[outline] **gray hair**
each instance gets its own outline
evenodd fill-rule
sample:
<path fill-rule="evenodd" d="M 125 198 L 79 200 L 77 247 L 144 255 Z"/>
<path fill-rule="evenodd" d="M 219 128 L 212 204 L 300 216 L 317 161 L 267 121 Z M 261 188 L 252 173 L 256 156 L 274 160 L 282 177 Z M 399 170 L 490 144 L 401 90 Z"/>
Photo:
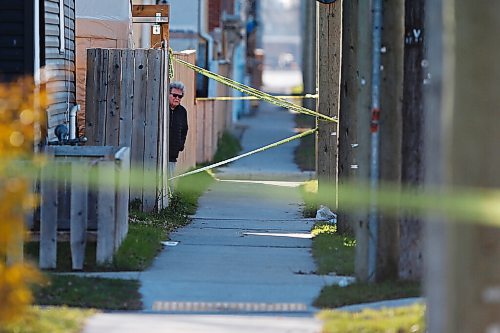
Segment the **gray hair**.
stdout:
<path fill-rule="evenodd" d="M 184 95 L 185 91 L 185 87 L 183 83 L 179 81 L 174 81 L 170 83 L 169 88 L 169 92 L 173 91 L 171 90 L 173 89 L 177 89 L 181 90 Z"/>

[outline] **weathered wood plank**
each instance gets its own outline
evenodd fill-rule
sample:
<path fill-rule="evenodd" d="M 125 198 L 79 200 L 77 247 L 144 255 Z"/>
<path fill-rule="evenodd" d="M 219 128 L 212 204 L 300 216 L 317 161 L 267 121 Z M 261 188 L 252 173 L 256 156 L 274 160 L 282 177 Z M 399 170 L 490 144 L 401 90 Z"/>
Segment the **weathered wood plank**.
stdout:
<path fill-rule="evenodd" d="M 109 57 L 107 65 L 107 74 L 106 109 L 106 122 L 104 136 L 104 145 L 119 146 L 120 117 L 120 102 L 122 93 L 121 92 L 121 51 L 117 49 L 108 49 Z"/>
<path fill-rule="evenodd" d="M 98 171 L 98 184 L 104 184 L 99 186 L 97 195 L 98 199 L 97 220 L 98 233 L 97 238 L 96 261 L 99 264 L 109 263 L 111 260 L 114 252 L 115 220 L 116 209 L 115 200 L 115 176 L 110 177 L 109 173 L 114 167 L 114 161 L 100 161 L 97 167 Z"/>
<path fill-rule="evenodd" d="M 57 216 L 57 226 L 58 230 L 64 229 L 69 230 L 70 226 L 70 197 L 71 193 L 70 188 L 70 179 L 68 179 L 69 175 L 66 171 L 70 170 L 71 165 L 72 164 L 68 162 L 66 157 L 58 157 L 57 160 L 57 165 L 62 170 L 58 174 L 57 197 L 58 195 Z"/>
<path fill-rule="evenodd" d="M 168 53 L 162 50 L 161 55 L 161 73 L 162 73 L 160 89 L 160 110 L 159 131 L 160 135 L 159 138 L 158 160 L 159 180 L 158 184 L 159 194 L 158 208 L 161 209 L 168 206 L 168 178 L 167 174 L 168 164 L 168 154 L 169 122 L 169 102 L 168 98 L 169 94 L 169 74 L 168 76 L 169 60 Z"/>
<path fill-rule="evenodd" d="M 115 154 L 115 165 L 117 185 L 116 196 L 116 224 L 114 248 L 115 252 L 118 249 L 128 232 L 129 185 L 130 169 L 130 147 L 123 147 Z"/>
<path fill-rule="evenodd" d="M 134 54 L 132 50 L 120 50 L 121 54 L 122 64 L 121 96 L 119 102 L 120 115 L 119 134 L 119 145 L 122 146 L 131 147 L 132 143 L 132 120 L 133 102 L 134 94 L 133 90 L 134 78 L 134 60 L 133 56 Z"/>
<path fill-rule="evenodd" d="M 96 119 L 100 119 L 96 123 L 94 144 L 99 146 L 101 145 L 105 145 L 105 140 L 106 124 L 105 122 L 107 110 L 107 100 L 106 102 L 107 94 L 107 76 L 108 68 L 107 64 L 109 60 L 109 50 L 105 49 L 98 49 L 98 75 L 96 83 L 97 84 L 96 91 L 97 104 L 96 113 Z"/>
<path fill-rule="evenodd" d="M 132 5 L 132 16 L 135 17 L 155 17 L 157 13 L 161 13 L 162 18 L 163 17 L 168 17 L 169 15 L 169 6 L 167 5 Z"/>
<path fill-rule="evenodd" d="M 110 157 L 114 156 L 116 148 L 109 146 L 55 146 L 53 148 L 55 156 L 69 156 L 76 157 L 80 156 L 91 157 L 101 157 L 106 156 Z"/>
<path fill-rule="evenodd" d="M 130 200 L 138 199 L 143 203 L 143 183 L 142 174 L 144 167 L 144 148 L 145 134 L 144 130 L 145 116 L 145 99 L 147 86 L 147 58 L 144 50 L 134 50 L 135 63 L 134 68 L 134 91 L 132 121 L 131 167 L 132 173 L 130 195 Z"/>
<path fill-rule="evenodd" d="M 340 95 L 341 45 L 342 5 L 342 1 L 338 1 L 332 4 L 324 5 L 319 6 L 318 27 L 318 39 L 322 41 L 319 45 L 318 53 L 319 65 L 318 85 L 319 91 L 318 109 L 320 113 L 330 117 L 338 118 Z M 317 161 L 318 191 L 321 193 L 323 198 L 328 198 L 324 204 L 335 210 L 336 209 L 337 195 L 331 188 L 336 188 L 337 182 L 337 156 L 338 128 L 337 123 L 323 120 L 318 120 L 317 149 Z"/>
<path fill-rule="evenodd" d="M 144 150 L 144 176 L 143 209 L 150 212 L 157 208 L 157 201 L 158 195 L 157 191 L 158 177 L 157 163 L 159 139 L 159 114 L 158 116 L 160 101 L 160 80 L 161 62 L 161 51 L 151 49 L 147 51 L 148 63 L 148 74 L 146 95 L 145 122 L 145 134 L 147 132 Z"/>
<path fill-rule="evenodd" d="M 84 166 L 88 163 L 88 159 L 84 158 L 74 159 L 72 163 L 71 180 L 71 198 L 70 229 L 70 239 L 72 262 L 72 270 L 82 270 L 84 265 L 86 241 L 87 219 L 87 214 L 88 208 L 87 204 L 88 194 L 88 178 L 89 172 L 82 172 L 78 167 Z"/>
<path fill-rule="evenodd" d="M 91 145 L 95 145 L 95 132 L 98 119 L 97 118 L 97 90 L 99 80 L 98 77 L 99 67 L 97 51 L 96 49 L 87 49 L 87 62 L 86 85 L 86 98 L 85 102 L 86 108 L 85 112 L 86 114 L 85 130 L 85 134 L 88 140 L 87 144 Z"/>
<path fill-rule="evenodd" d="M 204 106 L 204 102 L 198 100 L 197 105 L 197 111 L 196 128 L 196 132 L 198 133 L 197 137 L 196 152 L 196 162 L 201 163 L 205 162 L 204 149 L 205 143 L 204 126 L 204 122 L 205 114 L 203 104 Z"/>
<path fill-rule="evenodd" d="M 56 268 L 57 254 L 57 183 L 48 176 L 52 173 L 47 169 L 54 166 L 43 167 L 41 173 L 41 208 L 40 238 L 39 261 L 39 267 L 43 269 L 51 269 Z M 49 147 L 46 152 L 49 157 L 53 157 L 53 150 Z"/>

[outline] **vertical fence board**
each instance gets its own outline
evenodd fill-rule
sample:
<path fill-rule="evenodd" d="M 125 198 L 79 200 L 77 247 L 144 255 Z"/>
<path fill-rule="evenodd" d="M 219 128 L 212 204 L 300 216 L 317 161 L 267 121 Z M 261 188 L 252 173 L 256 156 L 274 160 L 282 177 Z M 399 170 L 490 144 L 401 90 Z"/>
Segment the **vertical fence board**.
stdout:
<path fill-rule="evenodd" d="M 70 188 L 70 179 L 68 179 L 68 174 L 63 171 L 70 169 L 70 164 L 67 160 L 67 158 L 63 158 L 59 165 L 61 168 L 62 172 L 58 174 L 59 178 L 57 184 L 57 195 L 58 199 L 57 210 L 58 221 L 57 223 L 58 229 L 64 229 L 68 230 L 70 226 L 70 197 L 71 193 Z"/>
<path fill-rule="evenodd" d="M 160 172 L 158 185 L 159 193 L 159 197 L 158 208 L 168 207 L 168 178 L 167 174 L 168 158 L 168 146 L 169 142 L 168 133 L 165 129 L 167 129 L 169 125 L 169 77 L 168 73 L 169 69 L 169 60 L 168 53 L 163 50 L 162 49 L 161 56 L 164 61 L 161 61 L 161 72 L 162 74 L 160 84 L 160 113 L 159 122 L 160 126 L 159 130 L 160 136 L 160 143 L 158 151 L 158 160 L 157 167 Z"/>
<path fill-rule="evenodd" d="M 99 64 L 96 49 L 87 49 L 87 64 L 86 87 L 86 102 L 85 100 L 86 109 L 94 111 L 97 109 L 97 99 L 95 86 L 100 82 L 98 78 L 99 76 Z M 94 117 L 92 120 L 86 117 L 85 124 L 85 129 L 86 135 L 88 139 L 88 144 L 93 145 L 95 144 L 95 138 L 96 122 L 98 121 L 98 117 Z"/>
<path fill-rule="evenodd" d="M 201 163 L 205 162 L 204 153 L 205 140 L 204 129 L 204 120 L 205 114 L 204 109 L 204 105 L 205 104 L 198 100 L 197 105 L 197 113 L 196 130 L 198 134 L 197 139 L 196 152 L 196 161 L 197 163 Z"/>
<path fill-rule="evenodd" d="M 134 85 L 133 113 L 132 116 L 132 134 L 131 157 L 131 168 L 134 172 L 132 173 L 133 179 L 131 179 L 133 185 L 130 191 L 130 196 L 131 200 L 138 199 L 142 202 L 143 200 L 143 180 L 138 171 L 144 169 L 144 161 L 143 157 L 145 136 L 144 127 L 145 119 L 145 115 L 144 111 L 146 106 L 145 102 L 147 78 L 147 59 L 144 52 L 140 50 L 135 50 Z"/>
<path fill-rule="evenodd" d="M 40 268 L 47 269 L 56 268 L 57 254 L 57 183 L 49 177 L 50 171 L 46 167 L 42 169 L 41 176 L 41 196 L 42 200 L 41 207 L 41 218 L 42 222 L 40 226 L 40 237 L 39 264 Z M 53 151 L 49 148 L 46 153 L 50 156 L 53 156 Z"/>
<path fill-rule="evenodd" d="M 87 214 L 88 208 L 87 204 L 88 194 L 88 172 L 82 172 L 76 167 L 86 165 L 87 163 L 83 157 L 72 162 L 71 181 L 71 203 L 70 226 L 70 238 L 72 262 L 72 268 L 75 270 L 82 270 L 84 263 L 86 242 L 87 220 Z"/>
<path fill-rule="evenodd" d="M 106 126 L 106 115 L 107 111 L 106 107 L 107 101 L 106 103 L 107 89 L 108 88 L 107 81 L 107 74 L 108 68 L 106 65 L 109 60 L 109 50 L 105 49 L 100 49 L 98 53 L 98 65 L 99 63 L 98 72 L 98 81 L 96 81 L 97 103 L 95 113 L 99 119 L 96 124 L 94 132 L 94 139 L 95 145 L 105 145 L 104 137 Z"/>
<path fill-rule="evenodd" d="M 177 62 L 173 62 L 174 70 L 174 81 L 180 81 L 184 83 L 185 87 L 184 97 L 182 100 L 182 105 L 187 109 L 189 131 L 186 139 L 185 148 L 179 155 L 176 166 L 176 172 L 181 173 L 191 168 L 196 166 L 197 156 L 198 156 L 197 141 L 197 106 L 195 102 L 196 87 L 195 86 L 195 72 L 184 65 Z M 174 52 L 174 58 L 181 59 L 195 65 L 196 56 L 196 52 L 192 50 L 188 51 Z"/>
<path fill-rule="evenodd" d="M 134 79 L 133 75 L 134 71 L 134 65 L 133 50 L 120 50 L 121 54 L 122 64 L 121 96 L 119 102 L 120 115 L 119 134 L 119 142 L 121 146 L 131 147 L 132 143 L 132 120 L 133 100 L 134 94 L 133 87 Z"/>
<path fill-rule="evenodd" d="M 147 54 L 148 60 L 148 75 L 146 95 L 145 124 L 146 140 L 144 150 L 144 173 L 145 177 L 144 182 L 145 185 L 143 195 L 143 209 L 150 211 L 157 207 L 157 201 L 158 195 L 156 187 L 158 183 L 157 179 L 158 175 L 157 165 L 156 165 L 158 154 L 158 143 L 160 127 L 158 111 L 160 88 L 160 77 L 162 76 L 157 74 L 161 72 L 161 51 L 150 49 Z"/>
<path fill-rule="evenodd" d="M 106 104 L 106 124 L 104 136 L 104 145 L 119 146 L 120 119 L 120 114 L 121 86 L 122 81 L 121 78 L 121 54 L 119 49 L 109 49 L 109 60 L 107 64 L 107 81 Z"/>
<path fill-rule="evenodd" d="M 104 184 L 99 186 L 98 191 L 98 200 L 97 221 L 98 229 L 97 238 L 96 261 L 98 264 L 102 264 L 110 262 L 113 256 L 115 228 L 115 190 L 114 177 L 109 178 L 109 171 L 114 166 L 114 161 L 102 161 L 97 165 L 98 173 L 98 184 Z"/>

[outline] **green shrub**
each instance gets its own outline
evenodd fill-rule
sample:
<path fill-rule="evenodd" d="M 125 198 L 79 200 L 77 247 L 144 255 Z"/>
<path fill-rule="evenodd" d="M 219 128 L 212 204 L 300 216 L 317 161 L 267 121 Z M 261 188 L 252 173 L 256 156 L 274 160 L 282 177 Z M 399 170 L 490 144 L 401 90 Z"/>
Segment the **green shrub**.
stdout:
<path fill-rule="evenodd" d="M 213 163 L 217 163 L 226 159 L 234 157 L 238 155 L 242 148 L 238 139 L 233 135 L 229 132 L 225 131 L 222 136 L 218 141 L 217 151 L 216 152 L 213 159 Z"/>

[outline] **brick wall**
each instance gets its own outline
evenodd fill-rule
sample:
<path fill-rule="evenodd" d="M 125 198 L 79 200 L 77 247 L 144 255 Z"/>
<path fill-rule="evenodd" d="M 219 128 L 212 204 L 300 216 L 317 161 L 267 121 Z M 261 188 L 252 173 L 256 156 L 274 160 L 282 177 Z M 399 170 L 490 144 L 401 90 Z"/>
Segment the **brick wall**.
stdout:
<path fill-rule="evenodd" d="M 208 27 L 210 33 L 214 28 L 221 27 L 222 14 L 224 11 L 228 14 L 234 14 L 234 0 L 209 0 Z"/>

